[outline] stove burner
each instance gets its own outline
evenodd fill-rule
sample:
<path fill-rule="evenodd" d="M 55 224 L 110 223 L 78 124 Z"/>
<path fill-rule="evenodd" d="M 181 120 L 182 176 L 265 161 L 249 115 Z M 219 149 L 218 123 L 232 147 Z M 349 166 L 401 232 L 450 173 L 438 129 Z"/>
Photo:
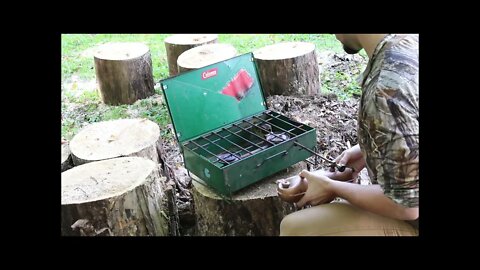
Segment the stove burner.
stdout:
<path fill-rule="evenodd" d="M 225 164 L 232 162 L 239 160 L 241 158 L 237 155 L 228 153 L 222 153 L 218 155 L 217 156 L 217 157 L 221 163 Z"/>
<path fill-rule="evenodd" d="M 270 142 L 277 143 L 279 143 L 287 140 L 291 137 L 289 135 L 284 132 L 271 132 L 266 135 L 266 140 Z"/>

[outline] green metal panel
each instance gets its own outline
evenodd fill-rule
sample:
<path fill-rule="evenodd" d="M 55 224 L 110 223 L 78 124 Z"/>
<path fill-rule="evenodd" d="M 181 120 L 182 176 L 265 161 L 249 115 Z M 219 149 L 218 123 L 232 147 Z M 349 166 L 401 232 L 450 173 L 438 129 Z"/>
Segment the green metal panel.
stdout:
<path fill-rule="evenodd" d="M 224 61 L 178 75 L 161 81 L 162 88 L 179 142 L 183 142 L 220 127 L 266 110 L 265 99 L 260 84 L 252 53 L 248 53 Z M 240 75 L 248 76 L 247 80 L 251 79 L 252 83 L 245 87 L 240 80 L 235 80 Z M 224 93 L 233 90 L 244 90 L 239 98 Z"/>
<path fill-rule="evenodd" d="M 311 156 L 313 154 L 298 146 L 294 145 L 295 141 L 312 150 L 314 149 L 316 142 L 316 133 L 314 128 L 303 125 L 303 127 L 306 131 L 298 134 L 287 141 L 265 149 L 253 155 L 224 167 L 219 167 L 205 158 L 205 154 L 201 151 L 198 153 L 191 151 L 188 147 L 184 147 L 184 155 L 186 168 L 207 183 L 207 184 L 215 189 L 215 191 L 224 195 L 231 195 L 235 192 L 268 176 L 269 176 Z M 289 125 L 279 120 L 274 120 L 272 123 L 285 129 L 289 129 Z M 291 123 L 297 123 L 281 115 L 273 112 L 274 115 L 278 116 L 283 120 L 287 120 Z M 224 127 L 227 128 L 231 127 L 231 124 Z M 220 130 L 214 130 L 220 134 Z M 233 123 L 239 123 L 242 121 L 237 121 Z"/>
<path fill-rule="evenodd" d="M 239 190 L 262 179 L 282 170 L 311 156 L 311 153 L 298 146 L 294 145 L 295 141 L 313 150 L 316 141 L 315 138 L 315 129 L 306 133 L 295 140 L 288 141 L 275 147 L 269 148 L 264 151 L 240 161 L 238 164 L 231 164 L 224 169 L 225 173 L 225 184 L 228 188 L 229 191 L 234 192 Z"/>
<path fill-rule="evenodd" d="M 209 186 L 214 188 L 214 190 L 222 194 L 228 194 L 228 191 L 226 189 L 222 170 L 211 163 L 203 157 L 195 153 L 187 148 L 184 148 L 184 156 L 185 166 L 188 170 L 207 183 Z"/>
<path fill-rule="evenodd" d="M 316 146 L 316 133 L 314 128 L 296 122 L 278 113 L 267 111 L 265 100 L 252 53 L 248 53 L 199 69 L 187 72 L 161 81 L 162 89 L 183 155 L 186 168 L 219 193 L 225 195 L 230 195 L 243 188 L 290 166 L 311 156 L 310 152 L 295 144 L 296 142 L 311 150 Z M 278 131 L 289 132 L 290 139 L 280 143 L 266 147 L 262 146 L 262 131 L 258 129 L 258 125 L 267 121 Z M 254 153 L 244 156 L 239 160 L 230 164 L 222 163 L 217 156 L 225 151 L 235 151 L 239 146 L 247 149 L 248 145 L 257 147 Z M 251 134 L 239 128 L 243 125 L 245 130 L 250 124 Z M 215 143 L 210 140 L 214 137 L 219 140 Z"/>

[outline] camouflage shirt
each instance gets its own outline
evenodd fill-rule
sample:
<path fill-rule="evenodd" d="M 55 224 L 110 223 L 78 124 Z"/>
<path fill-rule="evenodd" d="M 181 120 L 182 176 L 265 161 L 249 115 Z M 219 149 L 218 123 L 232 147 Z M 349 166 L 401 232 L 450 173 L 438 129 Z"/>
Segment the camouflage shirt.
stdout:
<path fill-rule="evenodd" d="M 419 195 L 419 129 L 418 78 L 418 35 L 391 35 L 386 36 L 377 46 L 361 78 L 362 94 L 359 110 L 358 133 L 359 145 L 366 159 L 367 169 L 373 184 L 380 184 L 386 195 L 394 201 L 406 207 L 418 207 Z"/>

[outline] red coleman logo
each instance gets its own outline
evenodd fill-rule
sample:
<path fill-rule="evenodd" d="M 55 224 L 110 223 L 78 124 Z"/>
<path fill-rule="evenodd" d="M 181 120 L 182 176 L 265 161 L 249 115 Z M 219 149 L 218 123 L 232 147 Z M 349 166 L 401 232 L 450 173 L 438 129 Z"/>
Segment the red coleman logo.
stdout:
<path fill-rule="evenodd" d="M 202 80 L 209 79 L 207 78 L 213 77 L 217 75 L 217 72 L 218 68 L 215 68 L 202 72 Z"/>

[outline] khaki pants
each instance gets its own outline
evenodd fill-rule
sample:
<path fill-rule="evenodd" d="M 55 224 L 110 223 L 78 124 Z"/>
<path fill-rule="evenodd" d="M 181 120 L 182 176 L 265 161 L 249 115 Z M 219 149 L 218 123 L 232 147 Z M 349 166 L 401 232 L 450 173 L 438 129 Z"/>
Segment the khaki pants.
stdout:
<path fill-rule="evenodd" d="M 418 236 L 418 230 L 405 221 L 397 220 L 381 216 L 361 209 L 346 202 L 335 202 L 327 204 L 319 205 L 301 210 L 288 215 L 281 221 L 280 232 L 280 236 Z"/>

